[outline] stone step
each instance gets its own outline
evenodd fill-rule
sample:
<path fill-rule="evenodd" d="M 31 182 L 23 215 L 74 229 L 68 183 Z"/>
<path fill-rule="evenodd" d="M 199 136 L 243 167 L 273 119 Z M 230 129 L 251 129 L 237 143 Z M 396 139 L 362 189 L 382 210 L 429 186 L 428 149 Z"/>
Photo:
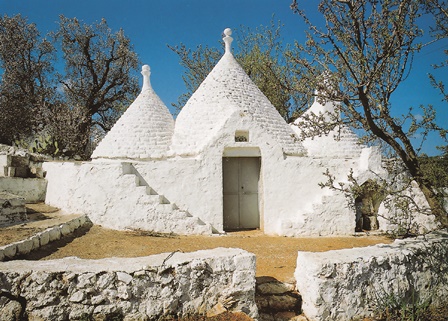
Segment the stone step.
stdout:
<path fill-rule="evenodd" d="M 255 298 L 260 316 L 260 321 L 276 321 L 299 320 L 301 312 L 301 308 L 302 300 L 300 294 L 295 289 L 294 284 L 280 282 L 276 279 L 272 277 L 256 277 L 256 293 Z"/>
<path fill-rule="evenodd" d="M 132 174 L 124 174 L 122 177 L 122 178 L 125 182 L 126 183 L 131 184 L 129 185 L 135 184 L 133 185 L 138 186 L 140 185 L 140 181 L 138 177 L 136 175 Z"/>
<path fill-rule="evenodd" d="M 163 197 L 159 195 L 152 195 L 144 194 L 137 202 L 138 204 L 147 205 L 159 205 L 163 201 Z"/>

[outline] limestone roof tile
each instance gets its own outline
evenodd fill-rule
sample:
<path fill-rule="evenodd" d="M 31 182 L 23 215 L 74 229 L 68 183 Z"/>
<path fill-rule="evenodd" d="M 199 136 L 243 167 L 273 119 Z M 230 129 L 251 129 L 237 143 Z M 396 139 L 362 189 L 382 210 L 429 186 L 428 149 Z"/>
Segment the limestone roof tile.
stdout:
<path fill-rule="evenodd" d="M 149 80 L 149 67 L 145 65 L 142 69 L 142 73 L 144 77 L 142 92 L 139 95 L 123 114 L 99 144 L 92 154 L 92 158 L 129 159 L 140 159 L 161 158 L 165 157 L 170 146 L 174 128 L 174 120 L 168 109 L 151 87 Z"/>
<path fill-rule="evenodd" d="M 231 36 L 225 32 L 226 51 L 224 55 L 188 101 L 176 119 L 172 148 L 176 153 L 193 155 L 197 154 L 215 138 L 231 115 L 238 113 L 251 117 L 252 121 L 269 133 L 272 137 L 283 149 L 284 153 L 301 155 L 306 151 L 291 129 L 275 108 L 261 91 L 252 81 L 233 56 L 230 50 Z"/>

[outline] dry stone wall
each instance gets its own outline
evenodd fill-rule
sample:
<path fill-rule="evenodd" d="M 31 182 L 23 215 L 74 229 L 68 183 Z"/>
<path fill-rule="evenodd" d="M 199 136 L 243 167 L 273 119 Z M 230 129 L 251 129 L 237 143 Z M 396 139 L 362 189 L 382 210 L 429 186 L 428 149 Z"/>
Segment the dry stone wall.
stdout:
<path fill-rule="evenodd" d="M 396 304 L 395 308 L 400 308 L 404 305 L 417 306 L 430 302 L 435 305 L 445 304 L 448 291 L 448 232 L 435 232 L 426 236 L 413 239 L 397 240 L 391 245 L 379 245 L 358 249 L 351 249 L 325 252 L 321 253 L 303 252 L 298 253 L 297 263 L 295 275 L 297 289 L 302 296 L 303 301 L 302 310 L 309 319 L 315 321 L 335 320 L 340 321 L 371 316 Z"/>
<path fill-rule="evenodd" d="M 25 310 L 30 320 L 82 320 L 86 319 L 105 320 L 117 319 L 132 320 L 156 320 L 163 316 L 184 316 L 194 314 L 203 314 L 217 306 L 232 311 L 242 311 L 255 318 L 259 315 L 255 303 L 255 255 L 239 249 L 219 248 L 191 253 L 168 253 L 145 257 L 133 258 L 112 258 L 97 260 L 84 260 L 74 257 L 55 260 L 34 262 L 24 261 L 13 261 L 0 263 L 0 286 L 2 293 L 0 300 L 0 315 L 14 314 L 19 315 L 21 310 Z"/>

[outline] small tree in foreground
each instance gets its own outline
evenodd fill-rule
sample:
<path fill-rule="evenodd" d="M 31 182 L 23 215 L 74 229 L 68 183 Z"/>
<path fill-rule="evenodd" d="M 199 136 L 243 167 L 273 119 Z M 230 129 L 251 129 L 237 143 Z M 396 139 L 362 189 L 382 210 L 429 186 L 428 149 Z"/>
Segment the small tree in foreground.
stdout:
<path fill-rule="evenodd" d="M 431 131 L 439 131 L 444 138 L 446 132 L 436 124 L 435 110 L 431 106 L 422 108 L 423 117 L 417 118 L 411 109 L 408 114 L 400 117 L 395 110 L 397 106 L 392 106 L 391 97 L 410 72 L 414 55 L 421 47 L 419 40 L 422 35 L 422 31 L 418 23 L 421 16 L 426 12 L 420 0 L 321 0 L 317 6 L 324 20 L 323 26 L 310 20 L 297 1 L 292 2 L 292 10 L 303 18 L 308 25 L 307 40 L 305 44 L 297 44 L 290 57 L 295 64 L 294 71 L 298 74 L 296 87 L 298 91 L 305 93 L 311 88 L 318 88 L 318 99 L 325 101 L 331 100 L 340 102 L 335 120 L 363 130 L 366 142 L 380 141 L 388 146 L 399 158 L 424 195 L 434 215 L 442 226 L 448 227 L 448 217 L 443 205 L 443 195 L 433 185 L 423 172 L 417 149 L 412 144 L 411 137 L 418 133 L 424 137 Z M 430 6 L 434 10 L 441 10 L 434 6 Z M 322 86 L 323 82 L 330 85 Z"/>

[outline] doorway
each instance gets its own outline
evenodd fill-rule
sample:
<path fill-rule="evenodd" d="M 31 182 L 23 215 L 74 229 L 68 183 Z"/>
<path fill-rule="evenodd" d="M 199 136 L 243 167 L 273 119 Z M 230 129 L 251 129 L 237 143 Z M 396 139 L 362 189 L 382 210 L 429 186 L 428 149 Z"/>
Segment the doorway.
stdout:
<path fill-rule="evenodd" d="M 252 229 L 256 229 L 260 227 L 259 203 L 259 189 L 261 157 L 223 157 L 223 223 L 225 231 Z"/>

